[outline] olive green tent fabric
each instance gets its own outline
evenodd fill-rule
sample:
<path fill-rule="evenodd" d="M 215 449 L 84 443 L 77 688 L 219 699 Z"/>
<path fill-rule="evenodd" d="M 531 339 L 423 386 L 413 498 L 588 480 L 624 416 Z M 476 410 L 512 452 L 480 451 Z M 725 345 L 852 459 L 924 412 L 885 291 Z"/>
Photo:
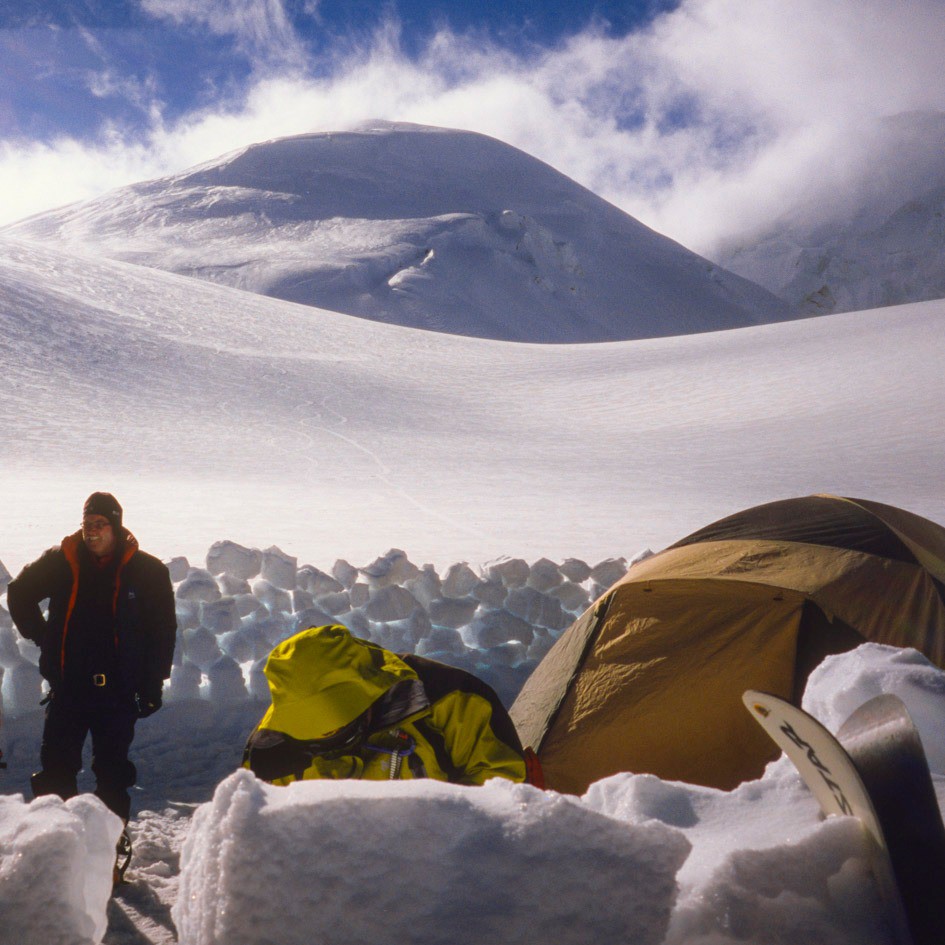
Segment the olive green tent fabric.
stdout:
<path fill-rule="evenodd" d="M 768 504 L 728 518 L 637 564 L 561 637 L 527 682 L 510 711 L 523 743 L 537 750 L 550 788 L 580 794 L 595 780 L 625 770 L 728 789 L 759 774 L 776 752 L 741 705 L 741 693 L 750 687 L 797 700 L 810 671 L 826 654 L 844 651 L 866 640 L 919 649 L 938 665 L 945 666 L 945 529 L 915 515 L 880 504 L 823 495 Z"/>

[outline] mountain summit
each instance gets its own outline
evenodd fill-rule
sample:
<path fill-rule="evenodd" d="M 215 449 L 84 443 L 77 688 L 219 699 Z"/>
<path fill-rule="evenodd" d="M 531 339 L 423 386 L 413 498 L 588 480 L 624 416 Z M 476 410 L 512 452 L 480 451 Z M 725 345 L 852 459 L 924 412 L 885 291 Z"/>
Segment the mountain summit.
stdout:
<path fill-rule="evenodd" d="M 655 232 L 539 160 L 494 139 L 475 133 L 377 121 L 351 132 L 302 135 L 254 145 L 178 175 L 122 188 L 95 200 L 40 215 L 6 228 L 4 233 L 199 278 L 280 299 L 385 322 L 464 335 L 529 342 L 585 342 L 687 334 L 782 320 L 791 316 L 790 308 L 762 288 L 717 266 Z"/>

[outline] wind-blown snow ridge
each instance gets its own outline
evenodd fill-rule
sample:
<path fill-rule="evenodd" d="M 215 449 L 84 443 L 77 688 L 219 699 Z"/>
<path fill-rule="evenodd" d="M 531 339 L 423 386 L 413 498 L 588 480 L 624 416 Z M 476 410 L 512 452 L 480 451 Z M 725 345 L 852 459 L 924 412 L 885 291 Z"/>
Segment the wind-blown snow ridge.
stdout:
<path fill-rule="evenodd" d="M 462 131 L 377 122 L 353 132 L 303 135 L 255 145 L 175 176 L 123 188 L 101 198 L 11 225 L 2 232 L 165 270 L 319 308 L 402 325 L 471 336 L 533 342 L 584 342 L 687 334 L 775 321 L 790 317 L 790 309 L 772 295 L 661 236 L 535 158 L 486 136 Z"/>

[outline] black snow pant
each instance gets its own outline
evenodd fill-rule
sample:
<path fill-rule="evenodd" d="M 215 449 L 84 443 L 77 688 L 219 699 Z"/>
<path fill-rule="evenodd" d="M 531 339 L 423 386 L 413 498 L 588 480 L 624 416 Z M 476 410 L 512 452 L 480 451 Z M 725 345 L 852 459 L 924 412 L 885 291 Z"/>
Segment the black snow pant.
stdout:
<path fill-rule="evenodd" d="M 31 777 L 33 795 L 56 794 L 65 800 L 78 794 L 77 776 L 82 767 L 82 752 L 87 735 L 92 734 L 92 770 L 96 778 L 96 795 L 125 822 L 129 820 L 130 808 L 129 788 L 136 783 L 136 768 L 128 757 L 138 713 L 134 700 L 130 698 L 111 698 L 95 693 L 92 698 L 57 692 L 47 705 L 40 757 L 42 770 Z"/>

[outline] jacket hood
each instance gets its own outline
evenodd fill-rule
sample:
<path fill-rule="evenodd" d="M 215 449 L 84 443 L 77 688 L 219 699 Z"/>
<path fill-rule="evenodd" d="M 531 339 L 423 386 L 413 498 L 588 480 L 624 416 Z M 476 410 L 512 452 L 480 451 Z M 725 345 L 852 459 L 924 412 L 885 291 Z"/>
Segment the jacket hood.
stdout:
<path fill-rule="evenodd" d="M 403 681 L 418 678 L 414 670 L 394 654 L 376 645 L 352 636 L 345 627 L 336 624 L 306 629 L 277 645 L 270 654 L 264 668 L 273 702 L 258 727 L 282 732 L 296 739 L 307 740 L 322 738 L 352 722 L 394 686 Z"/>

